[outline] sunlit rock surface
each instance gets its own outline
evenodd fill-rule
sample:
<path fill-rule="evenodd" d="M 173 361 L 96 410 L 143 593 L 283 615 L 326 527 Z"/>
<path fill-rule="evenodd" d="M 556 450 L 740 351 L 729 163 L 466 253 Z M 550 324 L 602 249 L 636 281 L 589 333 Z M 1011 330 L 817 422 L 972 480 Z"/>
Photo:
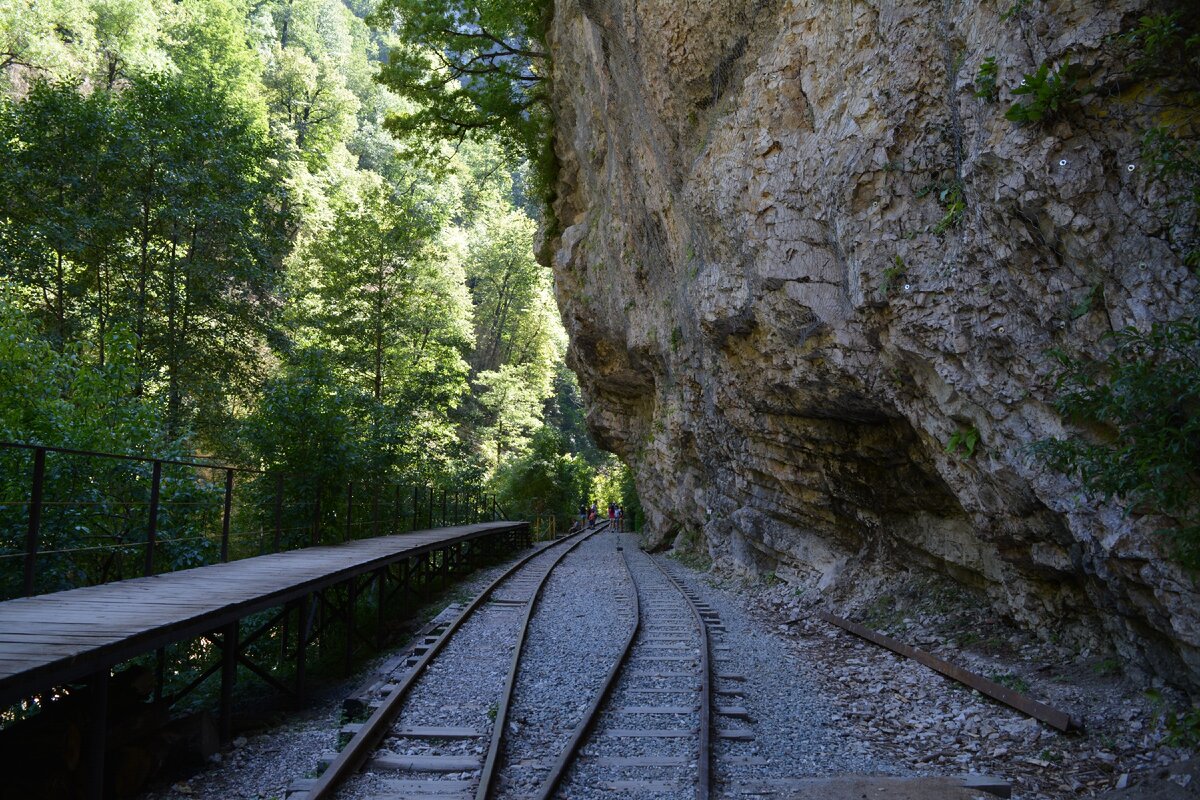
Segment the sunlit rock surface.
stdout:
<path fill-rule="evenodd" d="M 635 468 L 656 546 L 673 541 L 705 549 L 725 567 L 784 575 L 846 603 L 862 585 L 878 586 L 897 564 L 927 566 L 988 594 L 1000 611 L 1040 632 L 1093 648 L 1116 647 L 1129 665 L 1195 688 L 1200 685 L 1200 604 L 1191 578 L 1168 562 L 1156 524 L 1086 500 L 1073 482 L 1038 465 L 1026 444 L 1064 431 L 1054 409 L 1049 347 L 1101 353 L 1108 330 L 1180 315 L 1197 286 L 1169 245 L 1173 233 L 1163 191 L 1139 152 L 1148 114 L 1110 40 L 1146 9 L 1141 2 L 1037 2 L 1006 22 L 1003 3 L 696 0 L 557 0 L 551 28 L 560 232 L 548 242 L 575 366 L 585 387 L 593 432 Z M 1023 74 L 1068 56 L 1091 73 L 1081 110 L 1050 126 L 1016 125 L 1003 117 Z M 976 98 L 975 73 L 989 55 L 999 65 L 999 101 Z M 972 455 L 947 446 L 979 433 Z M 955 215 L 953 186 L 961 180 L 963 208 Z"/>

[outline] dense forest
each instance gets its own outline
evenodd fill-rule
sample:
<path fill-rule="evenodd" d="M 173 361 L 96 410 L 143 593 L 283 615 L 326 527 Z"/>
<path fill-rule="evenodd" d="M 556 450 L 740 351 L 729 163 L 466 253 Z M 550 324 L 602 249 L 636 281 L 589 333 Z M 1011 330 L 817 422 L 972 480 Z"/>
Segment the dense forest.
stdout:
<path fill-rule="evenodd" d="M 426 109 L 389 88 L 396 71 L 446 53 L 405 40 L 403 8 L 381 13 L 367 0 L 55 0 L 0 5 L 0 440 L 174 458 L 202 457 L 306 478 L 288 491 L 328 495 L 328 509 L 347 483 L 481 486 L 496 494 L 508 514 L 570 514 L 582 497 L 636 503 L 627 473 L 587 438 L 577 383 L 564 364 L 565 340 L 547 272 L 533 257 L 540 212 L 520 136 L 403 135 Z M 4 501 L 19 506 L 28 490 L 29 452 L 2 450 Z M 137 515 L 106 509 L 109 531 L 136 537 Z M 58 495 L 75 497 L 88 480 L 58 470 Z M 8 553 L 20 551 L 21 509 L 14 509 Z M 146 490 L 144 474 L 126 475 L 132 494 Z"/>

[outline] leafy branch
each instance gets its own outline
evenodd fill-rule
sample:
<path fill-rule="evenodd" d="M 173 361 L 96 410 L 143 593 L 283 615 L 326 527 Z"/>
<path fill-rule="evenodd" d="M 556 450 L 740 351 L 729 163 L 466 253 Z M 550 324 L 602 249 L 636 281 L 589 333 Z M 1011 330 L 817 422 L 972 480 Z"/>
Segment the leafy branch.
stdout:
<path fill-rule="evenodd" d="M 1200 316 L 1153 324 L 1147 332 L 1131 327 L 1109 335 L 1116 347 L 1104 361 L 1084 360 L 1058 350 L 1050 353 L 1060 366 L 1055 383 L 1058 396 L 1054 406 L 1065 419 L 1092 430 L 1092 434 L 1040 441 L 1032 447 L 1052 468 L 1078 478 L 1088 493 L 1122 502 L 1128 513 L 1155 514 L 1173 518 L 1178 524 L 1171 530 L 1180 562 L 1192 567 L 1200 567 Z"/>

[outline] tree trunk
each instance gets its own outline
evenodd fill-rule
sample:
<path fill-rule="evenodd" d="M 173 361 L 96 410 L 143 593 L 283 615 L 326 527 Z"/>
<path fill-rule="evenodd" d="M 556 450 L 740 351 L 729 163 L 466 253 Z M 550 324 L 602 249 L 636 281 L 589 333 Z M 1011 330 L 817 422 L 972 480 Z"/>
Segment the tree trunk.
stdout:
<path fill-rule="evenodd" d="M 149 272 L 150 221 L 152 206 L 152 188 L 154 180 L 154 168 L 152 163 L 143 196 L 140 250 L 140 264 L 138 284 L 136 327 L 136 364 L 137 374 L 135 395 L 141 397 L 144 392 L 145 366 L 145 337 Z"/>

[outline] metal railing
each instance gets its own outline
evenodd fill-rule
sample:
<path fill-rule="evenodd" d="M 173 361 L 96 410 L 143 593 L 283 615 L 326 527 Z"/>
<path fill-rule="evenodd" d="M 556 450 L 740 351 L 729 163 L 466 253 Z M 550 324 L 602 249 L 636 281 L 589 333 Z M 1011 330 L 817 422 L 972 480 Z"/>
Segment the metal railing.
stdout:
<path fill-rule="evenodd" d="M 0 441 L 0 599 L 72 588 L 303 547 L 500 518 L 503 513 L 494 497 L 478 487 L 424 482 L 403 484 L 349 480 L 328 485 L 311 475 L 266 471 L 195 458 L 171 458 L 111 453 Z"/>

